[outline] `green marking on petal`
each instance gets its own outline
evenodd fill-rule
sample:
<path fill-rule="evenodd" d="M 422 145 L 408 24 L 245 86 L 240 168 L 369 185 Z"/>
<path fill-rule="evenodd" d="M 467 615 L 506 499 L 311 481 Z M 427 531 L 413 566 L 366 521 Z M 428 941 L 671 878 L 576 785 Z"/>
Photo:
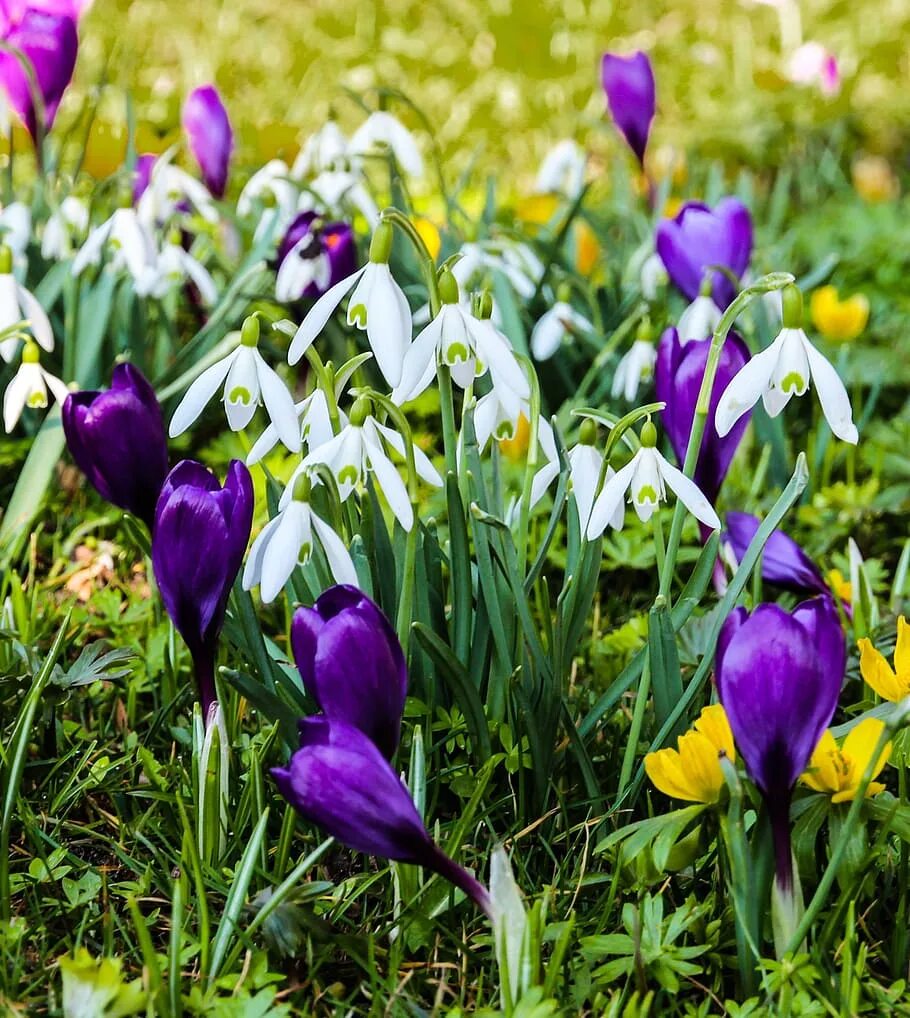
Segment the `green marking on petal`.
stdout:
<path fill-rule="evenodd" d="M 780 384 L 781 390 L 786 393 L 793 391 L 797 392 L 804 391 L 807 386 L 806 380 L 797 372 L 789 372 L 783 379 Z"/>
<path fill-rule="evenodd" d="M 467 347 L 460 342 L 450 343 L 445 352 L 445 357 L 447 365 L 451 366 L 460 362 L 465 362 L 469 359 L 470 353 Z"/>
<path fill-rule="evenodd" d="M 514 436 L 514 429 L 511 422 L 506 421 L 499 424 L 495 430 L 495 437 L 499 440 L 511 440 Z"/>
<path fill-rule="evenodd" d="M 298 554 L 298 561 L 300 564 L 304 564 L 309 561 L 312 553 L 312 545 L 308 541 L 301 544 Z"/>
<path fill-rule="evenodd" d="M 47 406 L 47 400 L 46 395 L 39 391 L 36 391 L 29 394 L 27 398 L 27 403 L 28 407 L 33 409 L 44 408 Z"/>
<path fill-rule="evenodd" d="M 367 324 L 367 311 L 366 306 L 361 303 L 353 307 L 349 307 L 348 312 L 348 318 L 349 324 L 355 325 L 361 329 L 365 329 Z"/>
<path fill-rule="evenodd" d="M 233 404 L 240 403 L 244 405 L 249 405 L 252 401 L 252 397 L 250 391 L 246 388 L 242 386 L 235 386 L 228 395 L 228 402 Z"/>
<path fill-rule="evenodd" d="M 349 464 L 343 467 L 338 473 L 337 478 L 339 485 L 343 485 L 347 483 L 356 484 L 358 477 L 358 472 L 355 466 Z"/>
<path fill-rule="evenodd" d="M 657 504 L 659 500 L 658 492 L 650 485 L 645 484 L 639 489 L 636 496 L 636 501 L 640 503 L 647 502 Z"/>

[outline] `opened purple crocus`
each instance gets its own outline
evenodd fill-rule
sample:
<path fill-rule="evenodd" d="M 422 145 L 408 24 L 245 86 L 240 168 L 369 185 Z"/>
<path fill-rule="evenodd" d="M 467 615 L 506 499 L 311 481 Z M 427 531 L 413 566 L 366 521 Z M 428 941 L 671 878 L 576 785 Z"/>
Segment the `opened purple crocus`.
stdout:
<path fill-rule="evenodd" d="M 724 623 L 719 639 L 715 664 L 718 695 L 728 718 L 737 745 L 750 775 L 764 796 L 773 832 L 778 893 L 793 896 L 793 874 L 789 814 L 792 791 L 834 713 L 845 672 L 846 654 L 845 638 L 834 602 L 826 596 L 805 601 L 789 612 L 774 604 L 760 604 L 750 615 L 743 606 L 734 610 Z"/>
<path fill-rule="evenodd" d="M 766 581 L 797 592 L 829 594 L 829 588 L 820 570 L 797 543 L 783 531 L 775 530 L 763 546 L 761 561 L 761 576 Z M 727 514 L 727 529 L 723 539 L 729 546 L 736 560 L 742 560 L 762 521 L 756 516 L 740 512 L 731 512 Z"/>
<path fill-rule="evenodd" d="M 601 66 L 601 78 L 612 120 L 643 167 L 644 159 L 651 125 L 655 112 L 655 81 L 649 57 L 643 52 L 638 51 L 628 56 L 609 53 L 603 54 Z"/>
<path fill-rule="evenodd" d="M 30 63 L 43 108 L 41 127 L 44 132 L 51 128 L 64 93 L 72 78 L 78 49 L 78 37 L 75 17 L 68 13 L 41 10 L 28 6 L 13 17 L 7 17 L 3 39 L 7 46 L 20 52 L 0 51 L 0 85 L 6 93 L 10 105 L 33 137 L 37 138 L 39 113 L 35 106 L 31 79 L 19 57 L 20 53 Z"/>
<path fill-rule="evenodd" d="M 735 197 L 727 197 L 720 200 L 713 210 L 700 202 L 687 202 L 673 219 L 663 219 L 656 229 L 656 248 L 672 282 L 691 301 L 699 295 L 705 274 L 710 266 L 723 266 L 739 280 L 748 267 L 752 249 L 752 222 L 748 209 Z M 723 272 L 713 272 L 712 295 L 719 308 L 724 310 L 736 296 L 736 287 Z"/>
<path fill-rule="evenodd" d="M 177 464 L 166 478 L 157 504 L 152 542 L 152 558 L 155 576 L 166 610 L 192 654 L 203 715 L 207 718 L 215 696 L 214 669 L 218 638 L 224 621 L 225 608 L 231 587 L 238 573 L 251 531 L 254 498 L 252 481 L 248 469 L 241 461 L 231 461 L 223 488 L 213 473 L 196 461 L 184 460 Z"/>
<path fill-rule="evenodd" d="M 355 586 L 339 585 L 329 589 L 318 598 L 313 608 L 301 607 L 295 612 L 292 624 L 291 641 L 296 662 L 307 690 L 327 717 L 352 725 L 365 733 L 389 760 L 397 750 L 407 687 L 406 662 L 400 643 L 388 620 L 374 602 Z"/>
<path fill-rule="evenodd" d="M 316 299 L 337 283 L 353 274 L 357 268 L 357 255 L 354 233 L 350 225 L 342 222 L 324 222 L 318 214 L 312 211 L 305 211 L 296 216 L 283 237 L 277 253 L 278 270 L 276 285 L 276 296 L 279 301 L 290 302 L 304 297 Z"/>
<path fill-rule="evenodd" d="M 190 150 L 200 168 L 205 184 L 216 198 L 223 198 L 227 185 L 230 161 L 234 146 L 234 134 L 227 111 L 215 86 L 208 83 L 195 89 L 186 98 L 182 113 L 182 122 Z"/>
<path fill-rule="evenodd" d="M 667 404 L 661 416 L 679 465 L 683 465 L 695 414 L 698 397 L 707 362 L 712 339 L 681 341 L 675 327 L 665 330 L 658 346 L 655 374 L 656 399 Z M 722 440 L 710 426 L 705 429 L 694 476 L 695 482 L 713 505 L 748 424 L 748 416 L 743 416 Z M 730 332 L 722 348 L 709 404 L 708 421 L 713 420 L 719 399 L 729 382 L 748 361 L 750 356 L 748 348 L 738 335 Z"/>
<path fill-rule="evenodd" d="M 68 447 L 76 463 L 103 498 L 143 520 L 151 531 L 154 521 L 156 504 L 168 471 L 168 449 L 162 413 L 153 389 L 139 369 L 130 364 L 120 364 L 114 368 L 111 387 L 108 391 L 80 391 L 69 395 L 62 409 L 62 423 Z"/>
<path fill-rule="evenodd" d="M 407 788 L 378 748 L 360 729 L 337 719 L 314 717 L 300 721 L 300 746 L 285 768 L 274 768 L 271 772 L 283 796 L 305 818 L 348 847 L 364 853 L 424 867 L 437 873 L 465 892 L 491 918 L 491 905 L 488 892 L 475 878 L 441 851 L 428 835 Z"/>

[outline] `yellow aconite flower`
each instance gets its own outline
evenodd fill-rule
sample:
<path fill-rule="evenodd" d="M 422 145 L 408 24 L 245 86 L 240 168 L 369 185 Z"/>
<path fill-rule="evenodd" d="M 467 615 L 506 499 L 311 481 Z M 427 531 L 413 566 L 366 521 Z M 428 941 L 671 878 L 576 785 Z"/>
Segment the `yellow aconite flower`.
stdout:
<path fill-rule="evenodd" d="M 898 197 L 900 188 L 898 180 L 887 160 L 880 156 L 863 156 L 853 162 L 851 169 L 854 188 L 863 199 L 871 203 L 891 201 Z"/>
<path fill-rule="evenodd" d="M 504 439 L 499 442 L 500 449 L 505 456 L 514 462 L 522 458 L 527 451 L 530 438 L 530 425 L 526 416 L 522 413 L 518 419 L 513 437 L 509 439 Z"/>
<path fill-rule="evenodd" d="M 732 732 L 723 707 L 718 704 L 704 708 L 694 726 L 677 740 L 677 749 L 666 748 L 646 755 L 644 762 L 646 773 L 654 786 L 669 796 L 688 801 L 703 803 L 715 803 L 725 783 L 720 763 L 720 753 L 725 754 L 731 761 L 736 759 Z"/>
<path fill-rule="evenodd" d="M 528 224 L 537 225 L 547 225 L 552 219 L 561 203 L 560 197 L 552 193 L 537 194 L 521 199 L 517 204 L 515 209 L 517 218 Z"/>
<path fill-rule="evenodd" d="M 601 250 L 599 242 L 594 231 L 586 221 L 581 219 L 576 219 L 573 225 L 574 232 L 576 268 L 581 274 L 587 276 L 592 272 L 600 256 Z"/>
<path fill-rule="evenodd" d="M 439 254 L 441 246 L 441 240 L 439 231 L 435 223 L 431 220 L 425 217 L 418 217 L 414 219 L 414 226 L 417 233 L 422 239 L 434 261 L 435 261 Z"/>
<path fill-rule="evenodd" d="M 810 304 L 812 321 L 819 332 L 829 340 L 838 341 L 849 341 L 858 337 L 866 327 L 869 317 L 869 303 L 865 296 L 858 294 L 843 300 L 839 300 L 837 288 L 830 286 L 825 286 L 813 291 Z"/>
<path fill-rule="evenodd" d="M 803 783 L 814 790 L 831 795 L 833 804 L 854 800 L 858 787 L 884 728 L 884 722 L 874 718 L 867 718 L 852 728 L 839 748 L 830 729 L 824 733 L 811 757 L 808 769 L 801 777 Z M 892 746 L 887 742 L 872 770 L 872 779 L 879 775 L 890 755 Z M 867 787 L 866 797 L 882 792 L 886 785 L 872 780 Z"/>
<path fill-rule="evenodd" d="M 910 694 L 910 626 L 902 615 L 898 620 L 897 637 L 893 660 L 894 664 L 893 669 L 879 651 L 865 638 L 859 640 L 861 674 L 868 685 L 885 700 L 896 702 Z"/>
<path fill-rule="evenodd" d="M 852 603 L 852 583 L 844 577 L 840 570 L 836 569 L 831 569 L 827 574 L 827 581 L 832 590 L 839 599 L 847 603 Z"/>

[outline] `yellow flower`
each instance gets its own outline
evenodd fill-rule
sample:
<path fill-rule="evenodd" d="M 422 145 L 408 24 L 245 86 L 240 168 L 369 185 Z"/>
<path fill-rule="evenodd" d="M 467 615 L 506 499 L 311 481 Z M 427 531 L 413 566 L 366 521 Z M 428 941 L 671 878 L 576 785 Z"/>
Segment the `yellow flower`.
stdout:
<path fill-rule="evenodd" d="M 860 783 L 884 728 L 884 722 L 874 718 L 867 718 L 852 728 L 839 748 L 830 729 L 824 733 L 810 760 L 809 769 L 800 777 L 803 783 L 814 790 L 830 794 L 834 804 L 849 801 L 855 798 Z M 887 742 L 872 770 L 872 779 L 878 776 L 889 758 L 893 746 Z M 872 780 L 867 787 L 866 796 L 873 796 L 885 788 L 885 784 Z"/>
<path fill-rule="evenodd" d="M 852 583 L 844 577 L 840 570 L 836 569 L 832 569 L 827 574 L 827 581 L 832 590 L 839 599 L 848 603 L 852 603 Z"/>
<path fill-rule="evenodd" d="M 683 186 L 687 179 L 687 165 L 686 156 L 683 151 L 664 144 L 648 155 L 648 167 L 653 179 L 659 182 L 669 178 L 673 185 L 678 188 Z"/>
<path fill-rule="evenodd" d="M 527 451 L 530 438 L 530 425 L 526 416 L 522 413 L 518 419 L 512 439 L 504 439 L 499 442 L 500 449 L 505 456 L 514 462 L 519 460 Z"/>
<path fill-rule="evenodd" d="M 900 188 L 898 180 L 887 160 L 880 156 L 861 156 L 853 162 L 851 169 L 853 185 L 858 194 L 866 201 L 872 203 L 891 201 L 898 197 Z"/>
<path fill-rule="evenodd" d="M 677 740 L 677 749 L 666 748 L 646 755 L 644 762 L 646 773 L 654 786 L 669 796 L 688 801 L 703 803 L 713 803 L 718 801 L 724 782 L 720 761 L 721 753 L 735 761 L 735 751 L 732 733 L 723 706 L 716 704 L 704 708 L 694 726 Z"/>
<path fill-rule="evenodd" d="M 600 245 L 593 229 L 584 219 L 577 218 L 573 224 L 575 247 L 575 260 L 577 269 L 582 275 L 589 276 L 596 265 L 600 255 Z"/>
<path fill-rule="evenodd" d="M 827 339 L 835 341 L 851 341 L 858 337 L 867 326 L 869 315 L 869 303 L 865 296 L 858 294 L 840 301 L 836 288 L 832 286 L 824 286 L 814 291 L 811 298 L 811 317 L 815 326 Z"/>
<path fill-rule="evenodd" d="M 868 685 L 885 700 L 896 702 L 910 694 L 910 626 L 902 615 L 898 620 L 897 637 L 894 655 L 894 669 L 890 666 L 881 653 L 865 638 L 859 640 L 861 674 Z"/>
<path fill-rule="evenodd" d="M 553 218 L 561 203 L 560 197 L 552 192 L 544 194 L 537 194 L 521 199 L 516 206 L 516 217 L 527 224 L 542 226 L 548 224 Z"/>
<path fill-rule="evenodd" d="M 441 246 L 441 240 L 439 230 L 433 221 L 425 217 L 416 217 L 414 220 L 414 226 L 416 231 L 423 241 L 427 248 L 434 262 L 439 254 Z"/>

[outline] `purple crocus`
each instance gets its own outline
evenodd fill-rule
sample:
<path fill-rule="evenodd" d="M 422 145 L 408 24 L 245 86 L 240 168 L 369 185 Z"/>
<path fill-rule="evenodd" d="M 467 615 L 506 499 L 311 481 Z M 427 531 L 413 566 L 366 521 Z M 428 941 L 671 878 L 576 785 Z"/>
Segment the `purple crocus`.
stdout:
<path fill-rule="evenodd" d="M 792 790 L 834 714 L 845 672 L 846 648 L 843 630 L 833 601 L 825 596 L 802 602 L 791 613 L 774 604 L 760 604 L 750 615 L 743 606 L 734 610 L 724 623 L 718 643 L 715 667 L 719 699 L 725 709 L 738 748 L 750 774 L 765 799 L 773 833 L 779 892 L 792 895 L 793 878 L 789 815 Z"/>
<path fill-rule="evenodd" d="M 182 125 L 187 137 L 190 150 L 200 168 L 205 184 L 216 198 L 222 198 L 226 190 L 230 161 L 234 146 L 234 134 L 227 111 L 215 86 L 208 84 L 195 88 L 186 98 L 182 113 Z"/>
<path fill-rule="evenodd" d="M 214 672 L 215 656 L 229 592 L 240 567 L 251 530 L 254 498 L 252 481 L 247 467 L 240 461 L 231 461 L 223 488 L 213 473 L 195 460 L 183 460 L 166 477 L 157 505 L 152 540 L 152 558 L 155 576 L 167 612 L 186 643 L 192 655 L 203 714 L 207 718 L 215 696 Z"/>
<path fill-rule="evenodd" d="M 154 167 L 158 156 L 152 153 L 145 153 L 138 156 L 135 166 L 133 177 L 133 189 L 132 198 L 134 207 L 138 204 L 149 185 Z"/>
<path fill-rule="evenodd" d="M 106 391 L 80 391 L 69 395 L 62 409 L 62 423 L 68 447 L 76 463 L 103 498 L 143 520 L 151 531 L 154 521 L 156 504 L 168 471 L 168 449 L 162 413 L 153 389 L 138 368 L 125 363 L 114 367 L 111 388 Z"/>
<path fill-rule="evenodd" d="M 644 52 L 638 51 L 628 56 L 609 53 L 603 54 L 601 66 L 601 78 L 611 116 L 618 129 L 642 166 L 651 125 L 655 112 L 655 80 L 650 60 Z"/>
<path fill-rule="evenodd" d="M 775 530 L 764 545 L 761 560 L 761 576 L 766 581 L 797 592 L 829 594 L 829 588 L 820 570 L 797 543 L 783 531 Z M 757 516 L 740 512 L 731 512 L 727 514 L 727 528 L 724 540 L 730 547 L 737 561 L 743 558 L 761 523 Z"/>
<path fill-rule="evenodd" d="M 298 301 L 301 297 L 318 298 L 337 283 L 353 274 L 357 268 L 356 245 L 353 231 L 350 225 L 340 222 L 325 222 L 314 211 L 305 211 L 296 216 L 282 239 L 277 252 L 278 271 L 276 285 L 276 296 L 280 302 Z"/>
<path fill-rule="evenodd" d="M 676 328 L 668 328 L 663 334 L 658 346 L 655 374 L 656 399 L 667 404 L 661 418 L 679 464 L 683 465 L 694 418 L 699 393 L 709 354 L 712 339 L 681 341 Z M 711 426 L 705 428 L 694 477 L 696 483 L 713 505 L 748 424 L 748 415 L 741 418 L 722 440 Z M 730 333 L 722 347 L 709 405 L 708 420 L 712 422 L 721 395 L 731 380 L 750 358 L 748 347 L 738 335 Z"/>
<path fill-rule="evenodd" d="M 329 589 L 318 598 L 313 608 L 301 607 L 295 612 L 292 624 L 291 639 L 294 655 L 306 689 L 329 719 L 345 722 L 363 731 L 390 760 L 398 746 L 407 686 L 406 662 L 400 643 L 389 622 L 374 602 L 355 586 L 339 585 Z"/>
<path fill-rule="evenodd" d="M 740 279 L 748 267 L 752 249 L 752 223 L 749 211 L 736 197 L 724 197 L 713 209 L 699 202 L 687 202 L 673 219 L 663 219 L 656 229 L 656 248 L 671 280 L 690 301 L 699 295 L 705 273 L 710 266 L 723 266 Z M 713 274 L 712 294 L 716 304 L 723 310 L 730 304 L 736 294 L 736 289 L 727 276 L 720 272 Z"/>
<path fill-rule="evenodd" d="M 292 756 L 286 768 L 274 768 L 271 772 L 284 798 L 304 817 L 346 846 L 360 852 L 425 867 L 439 874 L 466 893 L 490 917 L 491 905 L 488 892 L 475 878 L 441 851 L 429 836 L 406 787 L 376 745 L 359 729 L 338 719 L 311 717 L 300 722 L 300 747 Z"/>
<path fill-rule="evenodd" d="M 0 86 L 5 92 L 10 105 L 35 139 L 38 134 L 38 115 L 33 100 L 31 76 L 24 68 L 19 56 L 24 56 L 31 65 L 43 106 L 42 131 L 51 129 L 61 99 L 72 78 L 78 47 L 76 20 L 70 14 L 40 10 L 29 6 L 16 18 L 7 18 L 3 39 L 7 46 L 20 52 L 0 51 Z"/>

